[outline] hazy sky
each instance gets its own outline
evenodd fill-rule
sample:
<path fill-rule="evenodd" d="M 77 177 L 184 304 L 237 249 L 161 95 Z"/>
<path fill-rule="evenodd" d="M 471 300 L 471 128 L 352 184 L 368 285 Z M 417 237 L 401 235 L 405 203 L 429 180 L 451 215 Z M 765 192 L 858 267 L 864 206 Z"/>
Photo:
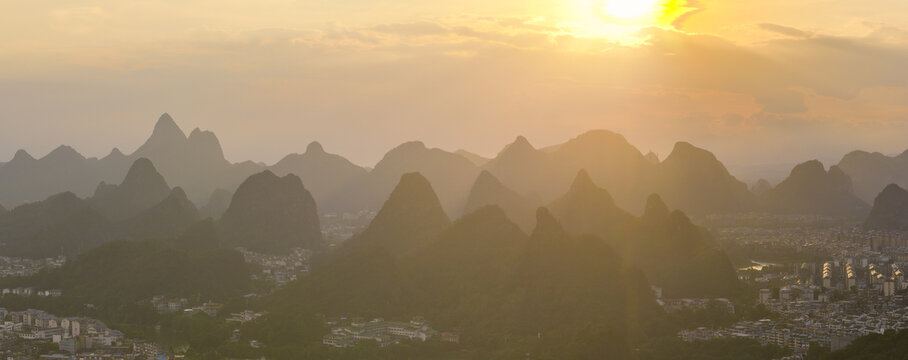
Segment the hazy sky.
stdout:
<path fill-rule="evenodd" d="M 639 10 L 625 0 L 465 0 L 344 0 L 322 1 L 266 0 L 108 0 L 26 1 L 0 0 L 0 161 L 6 161 L 21 147 L 39 158 L 61 143 L 73 146 L 87 156 L 105 156 L 114 146 L 130 153 L 146 138 L 160 113 L 169 112 L 187 132 L 197 126 L 217 133 L 230 159 L 273 162 L 289 152 L 303 152 L 308 141 L 319 140 L 327 150 L 371 166 L 390 148 L 407 140 L 423 140 L 428 146 L 493 155 L 517 135 L 524 135 L 538 147 L 558 143 L 589 129 L 604 128 L 622 133 L 643 151 L 653 150 L 665 157 L 675 141 L 686 140 L 711 150 L 729 164 L 753 164 L 836 158 L 855 148 L 893 153 L 908 147 L 908 0 L 829 1 L 825 0 L 667 0 Z"/>

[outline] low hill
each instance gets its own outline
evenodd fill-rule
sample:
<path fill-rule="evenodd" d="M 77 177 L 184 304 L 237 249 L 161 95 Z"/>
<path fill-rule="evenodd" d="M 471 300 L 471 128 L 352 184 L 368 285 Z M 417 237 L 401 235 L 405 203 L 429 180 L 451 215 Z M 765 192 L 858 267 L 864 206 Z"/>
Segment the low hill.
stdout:
<path fill-rule="evenodd" d="M 737 280 L 731 263 L 707 230 L 692 223 L 682 211 L 671 211 L 658 195 L 651 195 L 647 200 L 643 215 L 638 218 L 617 207 L 608 192 L 595 184 L 585 171 L 580 171 L 568 192 L 560 199 L 547 206 L 566 230 L 575 235 L 592 234 L 620 251 L 629 262 L 643 271 L 654 285 L 662 287 L 667 297 L 731 297 L 738 288 Z"/>
<path fill-rule="evenodd" d="M 835 216 L 864 217 L 869 210 L 869 206 L 855 195 L 851 180 L 838 166 L 833 166 L 827 171 L 819 161 L 814 160 L 797 165 L 786 179 L 774 187 L 760 195 L 761 206 L 765 211 L 774 213 L 817 214 Z"/>
<path fill-rule="evenodd" d="M 177 297 L 187 297 L 198 295 L 213 299 L 225 299 L 243 294 L 250 290 L 249 274 L 241 254 L 230 249 L 217 249 L 199 253 L 191 253 L 173 248 L 162 241 L 150 240 L 136 242 L 116 241 L 107 243 L 85 252 L 61 268 L 29 278 L 5 279 L 5 286 L 30 286 L 61 289 L 66 297 L 75 298 L 94 303 L 131 302 L 146 300 L 158 295 Z"/>
<path fill-rule="evenodd" d="M 329 316 L 379 316 L 389 318 L 403 318 L 422 315 L 438 329 L 459 329 L 462 343 L 500 353 L 532 353 L 541 358 L 557 358 L 571 341 L 588 336 L 597 338 L 603 346 L 586 349 L 593 358 L 625 358 L 631 355 L 642 331 L 638 326 L 659 313 L 650 289 L 642 273 L 626 265 L 617 252 L 597 238 L 570 236 L 544 208 L 538 211 L 535 230 L 531 236 L 526 235 L 495 206 L 488 206 L 462 217 L 424 246 L 410 254 L 395 258 L 380 247 L 357 247 L 265 300 L 266 308 L 286 318 L 298 318 L 315 312 Z M 275 343 L 268 346 L 286 346 L 290 344 Z"/>
<path fill-rule="evenodd" d="M 489 172 L 484 170 L 480 174 L 477 178 L 470 192 L 463 214 L 468 214 L 482 207 L 490 205 L 495 205 L 504 210 L 507 215 L 525 231 L 530 232 L 535 225 L 535 211 L 539 204 L 529 198 L 523 196 L 508 188 Z"/>
<path fill-rule="evenodd" d="M 908 191 L 895 184 L 890 184 L 881 192 L 877 196 L 874 202 L 874 206 L 864 224 L 865 228 L 874 229 L 900 231 L 908 230 Z"/>
<path fill-rule="evenodd" d="M 310 193 L 304 187 L 300 178 L 292 174 L 280 177 L 267 170 L 250 177 L 240 185 L 233 197 L 227 210 L 218 222 L 220 236 L 226 246 L 234 247 L 239 246 L 247 248 L 253 251 L 269 253 L 285 253 L 294 248 L 321 249 L 324 245 L 316 204 Z"/>
<path fill-rule="evenodd" d="M 52 196 L 42 201 L 20 206 L 0 216 L 0 252 L 5 256 L 11 256 L 35 258 L 77 253 L 107 240 L 110 222 L 87 202 L 79 198 L 73 193 L 67 192 Z"/>
<path fill-rule="evenodd" d="M 400 181 L 375 217 L 364 231 L 348 241 L 348 247 L 382 247 L 394 256 L 399 256 L 413 251 L 424 245 L 433 237 L 450 225 L 450 220 L 444 211 L 438 197 L 429 181 L 419 173 L 409 173 L 401 176 Z"/>

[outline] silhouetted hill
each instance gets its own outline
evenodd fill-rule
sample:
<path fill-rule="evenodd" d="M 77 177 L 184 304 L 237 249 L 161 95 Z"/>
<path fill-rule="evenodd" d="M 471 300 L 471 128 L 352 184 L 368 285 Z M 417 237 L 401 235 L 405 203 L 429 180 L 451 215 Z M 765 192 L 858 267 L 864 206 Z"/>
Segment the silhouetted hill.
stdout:
<path fill-rule="evenodd" d="M 432 183 L 445 210 L 450 213 L 457 213 L 462 209 L 471 185 L 480 170 L 473 163 L 461 156 L 439 149 L 429 149 L 421 142 L 407 142 L 389 151 L 368 175 L 350 184 L 331 202 L 344 209 L 378 209 L 404 173 L 418 172 Z"/>
<path fill-rule="evenodd" d="M 585 170 L 581 170 L 577 174 L 573 183 L 568 191 L 559 199 L 550 204 L 548 208 L 555 217 L 570 231 L 575 234 L 594 234 L 616 247 L 622 249 L 625 245 L 625 239 L 634 223 L 634 217 L 616 205 L 612 197 L 608 191 L 597 186 Z"/>
<path fill-rule="evenodd" d="M 187 197 L 181 187 L 175 187 L 167 197 L 159 203 L 131 218 L 117 225 L 117 229 L 122 235 L 117 238 L 125 237 L 133 240 L 154 239 L 164 239 L 174 237 L 182 233 L 188 227 L 200 219 L 199 213 L 195 206 Z"/>
<path fill-rule="evenodd" d="M 750 187 L 751 192 L 758 196 L 759 196 L 771 190 L 772 190 L 773 186 L 766 180 L 764 179 L 760 179 Z"/>
<path fill-rule="evenodd" d="M 109 185 L 103 182 L 98 185 L 94 195 L 89 201 L 93 207 L 110 219 L 119 220 L 130 218 L 164 200 L 172 191 L 164 178 L 157 170 L 150 160 L 142 157 L 134 162 L 124 180 L 118 185 Z"/>
<path fill-rule="evenodd" d="M 454 310 L 477 299 L 470 299 L 477 294 L 492 294 L 501 290 L 502 285 L 513 283 L 517 267 L 525 251 L 528 240 L 527 236 L 498 206 L 485 206 L 463 216 L 429 243 L 402 262 L 401 273 L 406 275 L 409 286 L 414 290 L 411 295 L 419 313 L 434 314 L 435 320 L 447 327 L 470 326 L 468 321 L 481 322 L 481 319 L 463 319 L 463 314 Z M 430 308 L 436 306 L 449 312 L 435 312 Z"/>
<path fill-rule="evenodd" d="M 654 187 L 652 192 L 660 194 L 671 207 L 682 209 L 687 212 L 698 214 L 737 212 L 748 210 L 753 208 L 755 204 L 755 198 L 744 183 L 739 181 L 729 173 L 723 164 L 710 152 L 685 142 L 677 142 L 671 154 L 658 166 L 657 174 L 653 180 Z"/>
<path fill-rule="evenodd" d="M 645 158 L 649 161 L 654 164 L 659 164 L 660 162 L 658 155 L 651 151 L 646 154 L 645 153 Z"/>
<path fill-rule="evenodd" d="M 203 200 L 216 188 L 233 189 L 251 174 L 261 171 L 261 167 L 249 168 L 238 168 L 224 158 L 223 151 L 217 137 L 211 132 L 194 129 L 187 138 L 185 134 L 169 115 L 165 113 L 160 117 L 147 141 L 128 157 L 133 158 L 144 157 L 151 160 L 165 178 L 175 185 L 183 188 L 191 199 Z"/>
<path fill-rule="evenodd" d="M 730 297 L 737 289 L 737 280 L 732 265 L 724 252 L 720 250 L 708 231 L 695 225 L 680 211 L 671 212 L 667 206 L 658 195 L 652 195 L 647 199 L 643 214 L 640 218 L 636 218 L 615 205 L 608 191 L 597 186 L 585 171 L 580 171 L 569 191 L 560 199 L 547 207 L 569 233 L 579 235 L 592 234 L 622 253 L 627 261 L 643 271 L 654 285 L 661 286 L 668 297 Z"/>
<path fill-rule="evenodd" d="M 41 159 L 36 159 L 23 150 L 19 150 L 15 155 L 12 160 L 0 167 L 0 201 L 10 206 L 43 199 L 53 194 L 69 191 L 83 195 L 88 195 L 98 183 L 100 179 L 110 179 L 111 171 L 106 170 L 98 159 L 87 159 L 69 146 L 60 146 Z"/>
<path fill-rule="evenodd" d="M 89 203 L 79 198 L 72 193 L 67 192 L 52 196 L 43 201 L 22 205 L 0 216 L 0 252 L 7 256 L 14 256 L 38 258 L 62 254 L 70 254 L 85 250 L 106 240 L 106 235 L 109 223 L 103 216 L 91 207 Z"/>
<path fill-rule="evenodd" d="M 450 220 L 444 211 L 432 186 L 427 179 L 419 173 L 408 173 L 401 176 L 400 181 L 368 227 L 360 234 L 349 240 L 349 247 L 383 247 L 392 255 L 399 256 L 413 251 L 424 245 L 431 239 L 450 225 Z"/>
<path fill-rule="evenodd" d="M 340 209 L 330 201 L 339 195 L 338 193 L 352 182 L 365 176 L 367 172 L 364 168 L 357 166 L 341 156 L 327 153 L 318 142 L 311 142 L 304 154 L 290 154 L 274 165 L 269 168 L 278 175 L 294 174 L 300 177 L 307 188 L 312 194 L 322 211 L 336 211 Z"/>
<path fill-rule="evenodd" d="M 822 163 L 813 160 L 798 165 L 792 171 L 789 177 L 770 190 L 760 196 L 761 205 L 766 211 L 780 213 L 819 214 L 841 216 L 865 216 L 869 210 L 868 205 L 854 195 L 850 178 L 836 166 L 832 166 L 827 173 Z"/>
<path fill-rule="evenodd" d="M 525 138 L 520 137 L 484 167 L 509 187 L 521 193 L 536 193 L 546 202 L 556 199 L 571 183 L 575 174 L 585 168 L 593 179 L 614 193 L 621 194 L 621 198 L 616 200 L 619 203 L 636 203 L 642 192 L 642 187 L 651 176 L 654 165 L 645 159 L 641 153 L 620 135 L 605 130 L 598 130 L 585 133 L 562 144 L 548 148 L 544 151 L 534 149 Z"/>
<path fill-rule="evenodd" d="M 865 228 L 874 229 L 903 231 L 908 230 L 908 191 L 895 184 L 890 184 L 876 197 L 873 207 L 869 215 L 864 224 Z"/>
<path fill-rule="evenodd" d="M 904 188 L 908 188 L 908 150 L 897 156 L 891 157 L 877 152 L 871 153 L 860 151 L 854 151 L 844 156 L 837 165 L 853 180 L 855 194 L 867 203 L 871 203 L 880 191 L 889 184 L 896 184 Z"/>
<path fill-rule="evenodd" d="M 518 136 L 514 142 L 508 145 L 494 158 L 488 161 L 483 167 L 510 188 L 520 193 L 527 193 L 538 192 L 547 188 L 545 184 L 550 173 L 551 162 L 549 155 L 534 148 L 524 136 Z"/>
<path fill-rule="evenodd" d="M 524 197 L 503 185 L 496 177 L 487 171 L 483 170 L 477 178 L 470 192 L 463 214 L 467 214 L 487 205 L 495 205 L 503 209 L 506 214 L 525 231 L 531 231 L 535 224 L 535 210 L 539 204 L 528 198 Z"/>
<path fill-rule="evenodd" d="M 5 213 L 9 211 L 1 204 L 0 205 L 0 215 L 6 214 Z"/>
<path fill-rule="evenodd" d="M 233 197 L 229 207 L 218 222 L 221 238 L 226 246 L 242 246 L 254 251 L 270 253 L 283 253 L 297 247 L 312 249 L 318 249 L 324 246 L 316 204 L 310 193 L 305 189 L 300 178 L 294 175 L 279 177 L 268 170 L 250 177 L 240 185 Z"/>
<path fill-rule="evenodd" d="M 84 157 L 68 146 L 61 146 L 43 158 L 37 160 L 23 150 L 18 151 L 11 161 L 0 166 L 0 201 L 8 205 L 35 201 L 60 192 L 69 191 L 79 196 L 88 197 L 100 182 L 115 183 L 120 181 L 134 162 L 142 157 L 152 161 L 160 172 L 171 184 L 183 187 L 189 198 L 197 201 L 203 200 L 216 188 L 234 189 L 249 175 L 261 171 L 263 167 L 254 163 L 232 164 L 225 159 L 219 141 L 213 133 L 196 129 L 187 137 L 168 114 L 164 114 L 157 120 L 151 137 L 131 155 L 126 155 L 114 148 L 109 155 L 101 159 Z"/>
<path fill-rule="evenodd" d="M 17 281 L 23 284 L 8 284 L 18 286 L 25 285 L 61 289 L 67 298 L 79 299 L 85 302 L 99 304 L 119 303 L 124 304 L 150 300 L 154 296 L 187 297 L 199 295 L 204 299 L 223 300 L 244 294 L 251 289 L 248 271 L 242 255 L 231 249 L 215 249 L 200 253 L 191 253 L 168 246 L 165 242 L 156 240 L 135 242 L 116 241 L 107 243 L 85 252 L 63 267 L 25 279 L 12 279 L 6 281 Z"/>
<path fill-rule="evenodd" d="M 459 330 L 462 343 L 522 355 L 530 351 L 542 358 L 561 358 L 572 341 L 591 341 L 595 338 L 600 347 L 584 347 L 590 358 L 626 358 L 631 354 L 641 334 L 638 324 L 647 322 L 660 312 L 643 275 L 625 265 L 618 254 L 600 240 L 588 237 L 571 237 L 544 208 L 537 213 L 537 227 L 531 236 L 526 235 L 496 206 L 486 206 L 459 219 L 429 243 L 408 255 L 395 258 L 379 247 L 362 247 L 350 252 L 279 291 L 265 300 L 266 307 L 283 318 L 318 313 L 328 316 L 382 316 L 387 318 L 423 315 L 435 328 Z M 539 336 L 547 340 L 536 346 Z M 353 285 L 339 287 L 339 283 Z M 288 345 L 277 342 L 273 346 Z"/>
<path fill-rule="evenodd" d="M 229 207 L 233 195 L 230 191 L 223 189 L 216 189 L 209 198 L 209 199 L 199 210 L 200 216 L 204 218 L 210 218 L 218 220 Z"/>
<path fill-rule="evenodd" d="M 606 130 L 595 130 L 583 134 L 562 144 L 547 148 L 543 151 L 534 149 L 525 138 L 520 137 L 484 166 L 507 186 L 521 193 L 536 193 L 545 201 L 553 201 L 571 184 L 574 174 L 581 170 L 586 170 L 592 180 L 610 192 L 618 206 L 637 212 L 647 195 L 654 192 L 662 194 L 674 206 L 696 214 L 748 211 L 755 207 L 755 199 L 745 185 L 730 175 L 722 163 L 711 153 L 683 142 L 676 144 L 675 149 L 665 160 L 660 162 L 652 156 L 648 159 L 621 135 Z"/>
<path fill-rule="evenodd" d="M 644 214 L 640 217 L 638 227 L 631 239 L 630 253 L 635 265 L 644 271 L 651 282 L 663 288 L 666 297 L 731 297 L 740 291 L 735 271 L 726 253 L 720 249 L 711 234 L 705 229 L 693 224 L 683 212 L 676 210 L 671 212 L 658 195 L 651 195 L 647 200 Z"/>

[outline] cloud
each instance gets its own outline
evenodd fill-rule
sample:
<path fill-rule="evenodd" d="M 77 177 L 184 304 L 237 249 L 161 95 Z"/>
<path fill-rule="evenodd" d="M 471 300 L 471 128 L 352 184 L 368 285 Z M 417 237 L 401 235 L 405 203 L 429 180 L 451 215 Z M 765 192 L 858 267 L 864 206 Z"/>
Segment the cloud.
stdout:
<path fill-rule="evenodd" d="M 775 33 L 787 36 L 801 38 L 808 38 L 813 36 L 813 33 L 800 30 L 796 28 L 790 27 L 774 24 L 767 23 L 763 23 L 758 25 L 761 29 Z"/>
<path fill-rule="evenodd" d="M 759 148 L 761 140 L 782 150 L 799 151 L 785 145 L 791 131 L 809 132 L 813 143 L 843 141 L 859 127 L 878 135 L 865 137 L 896 143 L 895 135 L 908 124 L 908 69 L 908 37 L 900 28 L 874 24 L 864 37 L 831 36 L 765 23 L 759 28 L 786 36 L 754 44 L 743 44 L 717 36 L 653 27 L 641 29 L 636 36 L 646 40 L 632 46 L 611 39 L 572 32 L 568 27 L 545 23 L 531 17 L 455 17 L 356 26 L 339 22 L 317 27 L 234 29 L 201 26 L 180 34 L 134 44 L 83 49 L 55 49 L 53 53 L 0 57 L 0 115 L 6 119 L 64 119 L 73 123 L 92 122 L 124 131 L 123 119 L 146 119 L 165 111 L 209 123 L 196 124 L 217 131 L 228 148 L 251 154 L 234 158 L 274 159 L 311 139 L 336 144 L 338 151 L 366 164 L 400 141 L 419 139 L 443 147 L 467 147 L 490 154 L 520 131 L 544 144 L 557 142 L 591 128 L 607 128 L 622 132 L 642 146 L 668 152 L 658 146 L 683 139 L 743 157 L 767 154 L 734 149 L 749 141 Z M 0 135 L 0 143 L 14 147 L 27 130 L 38 134 L 40 129 L 25 127 Z M 266 135 L 277 147 L 265 150 L 256 145 Z M 28 66 L 36 58 L 41 66 Z M 95 149 L 101 155 L 110 149 Z"/>

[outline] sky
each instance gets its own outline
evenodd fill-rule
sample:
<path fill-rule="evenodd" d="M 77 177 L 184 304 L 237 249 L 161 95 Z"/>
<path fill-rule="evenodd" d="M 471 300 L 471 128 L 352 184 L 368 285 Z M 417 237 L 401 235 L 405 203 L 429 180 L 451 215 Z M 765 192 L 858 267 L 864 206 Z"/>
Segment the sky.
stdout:
<path fill-rule="evenodd" d="M 196 127 L 216 132 L 231 161 L 251 160 L 272 163 L 289 153 L 300 152 L 313 140 L 359 164 L 373 166 L 388 149 L 411 139 L 447 150 L 464 149 L 490 157 L 520 134 L 539 147 L 560 143 L 590 129 L 608 129 L 625 135 L 637 147 L 666 157 L 676 141 L 687 141 L 712 151 L 725 163 L 735 165 L 793 163 L 816 158 L 830 162 L 855 149 L 897 154 L 908 147 L 908 0 L 637 0 L 434 0 L 255 0 L 108 0 L 24 1 L 0 0 L 0 162 L 22 147 L 38 158 L 64 143 L 89 156 L 105 156 L 114 146 L 128 153 L 144 142 L 160 113 L 169 112 L 187 133 Z"/>

